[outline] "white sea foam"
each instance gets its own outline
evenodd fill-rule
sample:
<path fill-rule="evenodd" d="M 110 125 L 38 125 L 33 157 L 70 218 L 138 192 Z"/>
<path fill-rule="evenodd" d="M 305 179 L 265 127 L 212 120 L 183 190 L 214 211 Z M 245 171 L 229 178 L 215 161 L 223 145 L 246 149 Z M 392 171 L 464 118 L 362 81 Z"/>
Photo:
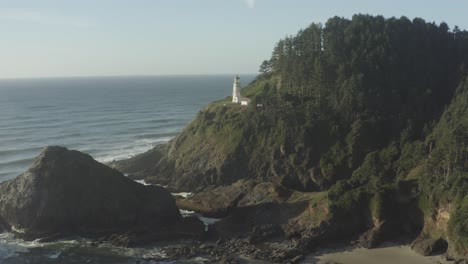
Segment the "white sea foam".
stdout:
<path fill-rule="evenodd" d="M 205 231 L 208 231 L 209 227 L 219 221 L 223 219 L 221 218 L 211 218 L 200 216 L 197 217 L 204 223 L 205 227 Z"/>
<path fill-rule="evenodd" d="M 188 217 L 195 216 L 199 218 L 203 223 L 205 227 L 205 231 L 208 231 L 210 225 L 212 225 L 217 222 L 223 219 L 221 218 L 212 218 L 204 217 L 199 214 L 198 214 L 193 211 L 186 210 L 180 209 L 179 211 L 183 217 Z"/>
<path fill-rule="evenodd" d="M 163 138 L 156 139 L 150 140 L 152 139 L 140 139 L 130 144 L 126 144 L 109 151 L 109 152 L 95 157 L 99 162 L 106 163 L 114 161 L 119 160 L 127 159 L 139 154 L 143 153 L 153 148 L 157 145 L 166 143 L 175 137 L 161 137 Z"/>
<path fill-rule="evenodd" d="M 57 259 L 61 254 L 62 253 L 58 251 L 56 252 L 52 252 L 47 255 L 48 258 L 53 259 Z"/>
<path fill-rule="evenodd" d="M 187 217 L 195 215 L 195 213 L 196 212 L 187 210 L 181 209 L 179 210 L 181 214 L 183 217 Z"/>
<path fill-rule="evenodd" d="M 194 194 L 190 192 L 181 192 L 179 193 L 171 193 L 175 196 L 180 196 L 184 198 L 188 198 L 192 196 Z"/>
<path fill-rule="evenodd" d="M 146 259 L 157 258 L 155 259 L 161 258 L 165 258 L 166 254 L 158 247 L 146 247 L 142 248 L 136 247 L 132 248 L 120 247 L 115 246 L 108 243 L 104 243 L 99 245 L 99 248 L 104 249 L 104 251 L 108 251 L 113 253 L 117 255 L 133 258 L 142 258 Z"/>
<path fill-rule="evenodd" d="M 107 243 L 101 243 L 96 247 L 92 240 L 81 238 L 42 243 L 35 241 L 24 241 L 20 239 L 14 238 L 13 234 L 9 233 L 0 234 L 0 264 L 6 259 L 15 257 L 22 253 L 26 253 L 30 251 L 30 249 L 37 248 L 44 248 L 42 255 L 50 259 L 57 259 L 63 254 L 61 250 L 47 250 L 54 248 L 61 248 L 65 250 L 68 248 L 93 248 L 93 251 L 104 256 L 109 254 L 119 256 L 134 258 L 154 259 L 165 258 L 166 256 L 162 250 L 158 247 L 130 248 L 117 247 Z M 97 252 L 96 249 L 100 249 Z"/>
<path fill-rule="evenodd" d="M 148 182 L 147 184 L 145 180 L 134 180 L 137 182 L 143 185 L 148 186 L 149 185 L 153 185 L 149 183 Z"/>
<path fill-rule="evenodd" d="M 18 255 L 18 253 L 24 253 L 29 251 L 29 248 L 36 247 L 38 247 L 38 243 L 34 241 L 32 242 L 26 242 L 22 240 L 14 238 L 13 234 L 11 233 L 3 233 L 1 234 L 0 235 L 0 263 L 4 260 Z"/>

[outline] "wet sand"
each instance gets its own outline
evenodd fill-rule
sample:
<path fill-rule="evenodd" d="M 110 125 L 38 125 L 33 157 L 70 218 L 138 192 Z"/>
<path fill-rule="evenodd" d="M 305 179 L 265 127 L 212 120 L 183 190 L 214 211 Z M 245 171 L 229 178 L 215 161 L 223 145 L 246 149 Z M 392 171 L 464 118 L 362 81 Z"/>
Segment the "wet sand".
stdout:
<path fill-rule="evenodd" d="M 444 256 L 440 255 L 424 257 L 413 251 L 406 245 L 395 245 L 389 244 L 376 249 L 352 248 L 347 250 L 345 249 L 341 251 L 327 253 L 327 250 L 321 250 L 318 254 L 314 254 L 314 256 L 309 256 L 301 263 L 336 264 L 334 263 L 344 264 L 396 264 L 449 264 L 449 263 L 453 264 L 455 262 L 446 261 Z"/>

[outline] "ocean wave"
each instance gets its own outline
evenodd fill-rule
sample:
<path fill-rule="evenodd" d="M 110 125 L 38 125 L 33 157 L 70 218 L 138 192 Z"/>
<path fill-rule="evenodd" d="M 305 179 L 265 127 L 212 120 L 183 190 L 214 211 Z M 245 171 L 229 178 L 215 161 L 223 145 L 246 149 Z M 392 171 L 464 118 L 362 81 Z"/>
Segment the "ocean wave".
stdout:
<path fill-rule="evenodd" d="M 41 124 L 48 123 L 61 122 L 65 120 L 61 117 L 57 117 L 52 113 L 47 113 L 50 115 L 46 117 L 42 116 L 41 116 L 36 113 L 37 114 L 25 116 L 16 116 L 9 121 L 13 124 L 20 124 L 25 123 L 34 125 L 35 124 Z"/>
<path fill-rule="evenodd" d="M 69 132 L 67 133 L 59 133 L 52 135 L 48 135 L 42 138 L 44 140 L 52 140 L 63 139 L 67 139 L 81 137 L 82 135 L 82 133 L 78 132 Z"/>
<path fill-rule="evenodd" d="M 30 157 L 26 158 L 24 158 L 13 160 L 8 161 L 0 160 L 0 167 L 4 168 L 8 168 L 23 167 L 30 165 L 33 163 L 34 158 Z"/>
<path fill-rule="evenodd" d="M 136 135 L 135 138 L 138 139 L 156 139 L 164 141 L 168 141 L 176 136 L 179 132 L 177 131 L 172 131 L 168 132 L 165 132 L 155 133 Z"/>
<path fill-rule="evenodd" d="M 4 179 L 9 179 L 14 178 L 14 177 L 19 175 L 21 173 L 17 173 L 17 170 L 11 171 L 13 170 L 7 170 L 2 168 L 2 170 L 0 172 L 0 182 Z"/>
<path fill-rule="evenodd" d="M 162 119 L 154 119 L 154 118 L 146 120 L 144 119 L 139 119 L 128 117 L 130 118 L 123 118 L 119 115 L 118 117 L 114 118 L 108 118 L 96 119 L 98 120 L 93 119 L 81 121 L 77 121 L 75 125 L 84 125 L 88 128 L 94 128 L 108 126 L 120 126 L 131 127 L 131 124 L 145 124 L 145 126 L 141 126 L 138 128 L 148 129 L 152 129 L 152 128 L 156 129 L 168 126 L 175 122 L 174 118 Z M 179 124 L 183 124 L 180 121 Z M 183 122 L 184 125 L 187 122 Z"/>
<path fill-rule="evenodd" d="M 29 106 L 28 109 L 34 110 L 43 109 L 47 109 L 60 108 L 59 106 L 55 105 L 38 105 L 36 106 Z"/>
<path fill-rule="evenodd" d="M 164 123 L 152 125 L 148 125 L 148 124 L 142 122 L 138 122 L 139 126 L 133 126 L 126 128 L 126 131 L 131 132 L 138 132 L 144 130 L 150 130 L 148 131 L 154 130 L 158 130 L 158 129 L 170 127 L 177 128 L 181 129 L 182 128 L 186 125 L 188 121 L 186 120 L 174 120 L 174 122 L 168 123 Z M 141 124 L 146 124 L 142 127 Z"/>
<path fill-rule="evenodd" d="M 21 126 L 7 126 L 3 128 L 0 128 L 0 132 L 5 132 L 25 130 L 29 130 L 32 132 L 38 129 L 45 129 L 58 128 L 62 126 L 66 121 L 63 121 L 61 124 L 60 122 L 44 124 L 45 123 L 44 121 L 39 124 L 41 125 L 34 125 L 30 124 Z"/>
<path fill-rule="evenodd" d="M 145 261 L 141 263 L 172 263 L 168 262 L 152 261 L 151 259 L 160 259 L 166 257 L 165 253 L 158 246 L 141 248 L 126 248 L 114 246 L 106 242 L 96 245 L 93 240 L 78 237 L 51 242 L 40 243 L 36 241 L 25 241 L 14 237 L 12 233 L 4 233 L 0 235 L 0 264 L 5 260 L 14 260 L 23 261 L 32 257 L 36 256 L 35 258 L 41 259 L 45 257 L 49 259 L 53 259 L 62 258 L 61 255 L 65 255 L 64 260 L 83 260 L 83 254 L 94 252 L 87 257 L 93 263 L 97 263 L 101 258 L 105 260 L 110 256 L 119 256 L 129 261 L 128 263 L 134 263 L 126 258 L 149 260 L 149 262 Z M 24 254 L 28 254 L 28 257 L 20 257 Z M 78 252 L 80 256 L 75 256 Z M 13 261 L 12 263 L 21 263 Z M 127 263 L 126 261 L 118 263 Z"/>
<path fill-rule="evenodd" d="M 91 116 L 92 117 L 86 117 L 85 113 L 86 112 L 82 112 L 76 117 L 85 117 L 87 118 L 85 119 L 79 119 L 74 122 L 74 125 L 77 126 L 89 124 L 103 123 L 108 122 L 116 122 L 114 121 L 122 122 L 122 120 L 124 120 L 120 115 L 118 116 L 99 116 L 95 117 Z M 125 121 L 128 122 L 128 120 Z"/>
<path fill-rule="evenodd" d="M 18 255 L 18 253 L 24 252 L 28 252 L 28 248 L 21 244 L 21 241 L 14 239 L 12 234 L 10 233 L 2 233 L 4 234 L 0 234 L 0 261 L 6 260 L 6 259 L 14 257 Z"/>
<path fill-rule="evenodd" d="M 127 158 L 146 151 L 157 145 L 171 140 L 197 113 L 208 102 L 225 97 L 225 91 L 219 89 L 220 85 L 230 82 L 229 77 L 216 78 L 206 77 L 196 77 L 147 78 L 143 83 L 137 78 L 120 78 L 91 79 L 30 80 L 26 82 L 16 81 L 8 81 L 10 98 L 0 96 L 0 163 L 15 162 L 7 167 L 0 165 L 0 181 L 23 173 L 30 164 L 25 159 L 32 160 L 45 145 L 61 145 L 70 149 L 80 150 L 90 154 L 101 162 Z"/>
<path fill-rule="evenodd" d="M 37 153 L 43 148 L 41 147 L 27 147 L 25 148 L 14 148 L 4 149 L 0 149 L 0 157 L 3 157 L 12 156 L 16 154 L 21 153 L 20 155 L 24 155 L 24 153 Z"/>
<path fill-rule="evenodd" d="M 96 159 L 101 162 L 105 163 L 113 161 L 118 160 L 126 159 L 145 152 L 151 149 L 157 145 L 170 141 L 174 137 L 164 137 L 156 140 L 141 139 L 131 144 L 119 147 L 113 149 L 107 149 L 104 154 L 96 155 Z"/>

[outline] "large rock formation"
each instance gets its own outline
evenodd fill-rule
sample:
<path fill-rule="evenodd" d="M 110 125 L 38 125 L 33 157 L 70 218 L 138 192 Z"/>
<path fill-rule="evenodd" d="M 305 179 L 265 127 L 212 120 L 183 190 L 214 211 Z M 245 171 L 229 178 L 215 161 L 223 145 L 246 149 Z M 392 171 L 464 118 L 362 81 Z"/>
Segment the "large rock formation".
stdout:
<path fill-rule="evenodd" d="M 29 170 L 12 180 L 0 184 L 0 219 L 4 219 L 2 226 L 9 226 L 29 237 L 39 237 L 54 234 L 77 234 L 82 235 L 111 234 L 135 229 L 157 231 L 180 222 L 182 218 L 171 194 L 162 187 L 141 185 L 124 176 L 119 172 L 95 161 L 91 156 L 61 147 L 46 147 L 35 160 L 33 165 Z"/>
<path fill-rule="evenodd" d="M 239 180 L 239 181 L 229 186 L 211 186 L 189 198 L 180 198 L 176 201 L 178 208 L 196 212 L 208 217 L 224 217 L 230 214 L 231 210 L 237 207 L 243 207 L 265 203 L 282 202 L 288 199 L 291 194 L 291 191 L 286 189 L 285 188 L 268 182 L 262 183 L 256 182 L 252 180 Z"/>

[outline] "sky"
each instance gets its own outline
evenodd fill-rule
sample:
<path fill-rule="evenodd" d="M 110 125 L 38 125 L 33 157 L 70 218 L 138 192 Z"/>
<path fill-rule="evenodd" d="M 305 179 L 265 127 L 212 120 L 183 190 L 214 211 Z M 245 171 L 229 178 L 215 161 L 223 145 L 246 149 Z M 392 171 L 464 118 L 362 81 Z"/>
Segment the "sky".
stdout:
<path fill-rule="evenodd" d="M 0 78 L 87 76 L 213 74 L 257 73 L 259 64 L 269 57 L 276 42 L 287 35 L 291 35 L 313 22 L 325 22 L 329 17 L 338 16 L 350 18 L 357 13 L 400 17 L 404 15 L 410 18 L 421 17 L 427 21 L 439 23 L 444 21 L 452 28 L 456 25 L 463 29 L 468 29 L 468 0 L 437 1 L 432 0 L 236 0 L 0 0 Z"/>

